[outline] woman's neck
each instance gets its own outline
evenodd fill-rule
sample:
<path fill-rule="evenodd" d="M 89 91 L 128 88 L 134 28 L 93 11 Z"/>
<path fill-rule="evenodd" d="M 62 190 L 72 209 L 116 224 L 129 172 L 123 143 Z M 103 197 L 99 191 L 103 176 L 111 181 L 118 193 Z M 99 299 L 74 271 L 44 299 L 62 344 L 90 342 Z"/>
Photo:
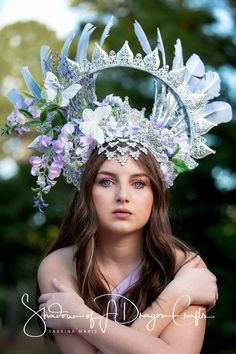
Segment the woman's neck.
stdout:
<path fill-rule="evenodd" d="M 105 265 L 131 266 L 140 263 L 142 258 L 143 244 L 143 233 L 141 232 L 136 233 L 123 236 L 119 235 L 108 235 L 100 232 L 98 236 L 98 240 L 95 253 L 96 257 L 98 261 Z"/>

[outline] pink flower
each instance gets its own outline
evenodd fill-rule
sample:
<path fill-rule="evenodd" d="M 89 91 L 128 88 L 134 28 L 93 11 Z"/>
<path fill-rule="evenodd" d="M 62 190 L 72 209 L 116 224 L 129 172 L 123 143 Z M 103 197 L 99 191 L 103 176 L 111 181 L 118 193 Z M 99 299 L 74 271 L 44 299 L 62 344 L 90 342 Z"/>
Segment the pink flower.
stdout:
<path fill-rule="evenodd" d="M 61 170 L 60 166 L 59 166 L 54 162 L 52 162 L 51 166 L 50 166 L 48 171 L 49 171 L 48 177 L 53 180 L 55 178 L 59 177 L 61 172 Z"/>

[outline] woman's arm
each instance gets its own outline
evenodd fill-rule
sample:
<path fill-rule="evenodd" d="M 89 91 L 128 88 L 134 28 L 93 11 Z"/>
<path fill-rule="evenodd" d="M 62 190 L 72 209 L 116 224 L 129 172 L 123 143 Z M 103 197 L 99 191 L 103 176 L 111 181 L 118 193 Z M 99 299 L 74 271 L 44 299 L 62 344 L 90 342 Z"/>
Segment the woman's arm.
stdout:
<path fill-rule="evenodd" d="M 180 315 L 186 309 L 194 314 L 201 308 L 212 308 L 215 304 L 217 292 L 216 279 L 214 275 L 209 271 L 207 269 L 206 265 L 200 257 L 193 258 L 191 254 L 186 260 L 188 261 L 180 268 L 174 279 L 164 290 L 154 302 L 143 312 L 143 316 L 135 320 L 131 327 L 132 327 L 145 333 L 159 337 L 166 327 L 173 322 L 172 316 L 173 310 L 176 315 Z M 156 321 L 151 321 L 151 314 L 157 314 Z M 188 304 L 188 297 L 181 297 L 186 294 L 192 299 Z M 206 321 L 202 317 L 201 322 Z M 191 306 L 193 305 L 199 305 L 197 306 Z"/>
<path fill-rule="evenodd" d="M 53 283 L 58 292 L 53 294 L 51 293 L 41 295 L 40 299 L 41 305 L 46 309 L 48 314 L 50 314 L 50 306 L 55 303 L 60 303 L 63 309 L 72 317 L 76 315 L 74 319 L 52 318 L 48 318 L 46 321 L 49 326 L 56 329 L 63 328 L 69 328 L 75 331 L 81 330 L 80 335 L 103 353 L 108 354 L 140 354 L 145 352 L 165 354 L 178 353 L 185 354 L 194 353 L 198 354 L 201 347 L 204 334 L 205 323 L 203 321 L 201 326 L 196 324 L 190 319 L 176 317 L 172 319 L 175 326 L 175 336 L 169 329 L 169 335 L 163 332 L 162 338 L 158 338 L 130 327 L 126 327 L 92 311 L 85 305 L 82 299 L 75 292 L 54 279 Z M 189 278 L 186 274 L 191 274 L 192 285 L 186 290 L 193 291 L 193 295 L 198 292 L 198 283 L 192 281 L 203 277 L 203 283 L 208 280 L 215 277 L 206 269 L 188 269 L 186 265 L 181 271 L 183 273 L 178 275 L 178 281 L 172 284 L 181 284 L 184 277 Z M 188 333 L 191 333 L 191 345 L 182 347 L 183 343 L 189 340 Z M 191 312 L 185 310 L 185 316 Z M 187 326 L 189 326 L 189 330 L 185 331 Z M 182 284 L 180 289 L 185 289 Z M 180 296 L 178 303 L 182 301 Z M 89 333 L 92 328 L 93 334 Z M 189 294 L 189 302 L 191 298 Z"/>
<path fill-rule="evenodd" d="M 38 281 L 41 293 L 53 293 L 57 291 L 53 285 L 52 280 L 55 276 L 67 286 L 72 289 L 76 292 L 78 292 L 76 281 L 68 271 L 66 267 L 64 267 L 61 261 L 55 254 L 51 254 L 42 261 L 39 267 L 38 272 Z M 76 333 L 72 334 L 65 333 L 63 334 L 54 334 L 55 339 L 60 349 L 63 354 L 93 354 L 97 353 L 97 349 L 85 339 Z"/>
<path fill-rule="evenodd" d="M 185 345 L 186 353 L 198 353 L 202 343 L 202 339 L 204 335 L 205 322 L 203 318 L 201 321 L 201 325 L 196 326 L 188 325 L 188 335 L 186 338 L 186 329 L 176 324 L 171 317 L 165 317 L 155 322 L 154 328 L 150 331 L 147 330 L 147 322 L 150 322 L 150 318 L 140 318 L 135 321 L 132 326 L 136 333 L 144 332 L 148 336 L 154 338 L 162 333 L 160 340 L 156 345 L 158 345 L 158 350 L 163 350 L 164 354 L 166 349 L 169 353 L 177 347 L 190 338 L 190 332 L 193 338 L 198 338 L 197 342 L 193 344 L 196 352 L 190 351 L 194 349 L 191 345 L 191 350 L 186 347 Z M 195 267 L 198 259 L 190 262 L 182 268 L 182 279 L 180 274 L 178 274 L 178 281 L 174 283 L 173 281 L 169 284 L 161 295 L 162 302 L 154 303 L 142 314 L 160 313 L 165 314 L 172 313 L 173 305 L 181 294 L 184 294 L 179 292 L 180 289 L 184 290 L 189 289 L 190 294 L 193 294 L 202 301 L 206 300 L 201 298 L 203 292 L 201 287 L 204 283 L 202 276 L 199 279 L 199 283 L 201 286 L 193 287 L 192 289 L 187 287 L 191 283 L 196 284 L 198 278 L 196 276 L 200 272 L 189 272 L 187 268 L 193 267 L 195 261 Z M 59 345 L 64 354 L 71 353 L 82 353 L 86 354 L 95 353 L 98 341 L 99 340 L 91 341 L 98 335 L 85 333 L 83 335 L 65 336 L 57 335 L 56 338 Z M 183 299 L 177 303 L 179 304 L 174 314 L 178 314 L 187 307 L 186 299 Z M 123 327 L 122 332 L 131 328 L 129 328 L 108 320 L 117 326 Z M 209 286 L 209 274 L 205 273 L 203 277 Z M 100 348 L 100 352 L 109 353 L 109 348 L 104 347 Z M 185 314 L 191 310 L 193 315 L 195 310 L 192 305 L 185 313 Z M 52 278 L 57 275 L 54 271 L 51 277 L 47 273 L 47 278 Z M 173 333 L 177 333 L 178 340 L 173 340 Z M 209 302 L 210 294 L 206 292 L 207 301 Z M 125 340 L 124 334 L 121 333 L 121 341 Z M 186 269 L 188 274 L 191 274 L 191 279 L 186 274 Z M 182 283 L 182 287 L 176 286 Z M 68 344 L 70 349 L 67 352 Z M 119 351 L 115 351 L 114 353 L 119 353 Z M 77 302 L 78 298 L 73 301 Z M 57 274 L 59 269 L 57 266 Z M 53 292 L 55 292 L 55 288 L 53 288 Z M 198 290 L 200 294 L 196 294 Z M 56 323 L 52 328 L 56 327 Z M 114 333 L 110 335 L 117 335 Z"/>

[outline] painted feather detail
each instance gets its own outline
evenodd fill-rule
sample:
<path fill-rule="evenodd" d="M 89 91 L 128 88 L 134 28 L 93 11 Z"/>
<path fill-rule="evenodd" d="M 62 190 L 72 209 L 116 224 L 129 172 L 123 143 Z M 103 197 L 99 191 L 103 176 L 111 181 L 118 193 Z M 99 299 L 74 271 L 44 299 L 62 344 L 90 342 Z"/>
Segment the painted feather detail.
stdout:
<path fill-rule="evenodd" d="M 46 77 L 46 74 L 49 70 L 50 72 L 50 69 L 47 63 L 47 58 L 49 50 L 49 47 L 45 45 L 41 47 L 40 52 L 41 68 L 42 68 L 43 76 Z"/>
<path fill-rule="evenodd" d="M 166 60 L 165 51 L 161 35 L 159 28 L 157 28 L 157 48 L 161 51 L 162 55 L 163 67 L 167 66 L 166 65 Z"/>
<path fill-rule="evenodd" d="M 216 72 L 208 71 L 205 76 L 199 81 L 197 89 L 199 93 L 204 93 L 208 96 L 205 97 L 209 100 L 220 95 L 220 78 L 217 72 Z"/>
<path fill-rule="evenodd" d="M 78 43 L 76 55 L 76 61 L 82 65 L 84 60 L 86 60 L 87 56 L 87 52 L 89 44 L 89 40 L 90 36 L 95 29 L 97 27 L 94 27 L 91 23 L 87 23 L 82 32 Z"/>
<path fill-rule="evenodd" d="M 143 50 L 146 54 L 150 54 L 152 51 L 152 49 L 144 31 L 139 23 L 135 20 L 134 26 L 134 30 L 137 37 Z"/>
<path fill-rule="evenodd" d="M 22 72 L 24 79 L 29 89 L 35 98 L 39 100 L 41 99 L 41 89 L 34 79 L 33 78 L 29 71 L 28 67 L 23 67 Z"/>
<path fill-rule="evenodd" d="M 68 57 L 69 53 L 70 46 L 73 39 L 74 39 L 75 33 L 74 31 L 71 31 L 66 38 L 65 41 L 64 45 L 61 51 L 61 60 L 62 60 L 67 57 Z"/>
<path fill-rule="evenodd" d="M 174 57 L 172 69 L 178 69 L 183 67 L 184 66 L 183 59 L 183 52 L 181 43 L 180 39 L 177 39 L 176 43 L 174 47 L 175 47 L 175 57 Z"/>
<path fill-rule="evenodd" d="M 191 76 L 203 77 L 205 74 L 205 68 L 203 63 L 198 55 L 194 54 L 193 54 L 188 60 L 186 63 L 187 71 L 185 79 L 185 83 L 188 84 L 189 80 L 190 80 Z"/>
<path fill-rule="evenodd" d="M 105 27 L 99 42 L 99 45 L 102 46 L 105 40 L 109 35 L 110 30 L 113 25 L 113 21 L 114 17 L 112 15 L 110 19 Z"/>
<path fill-rule="evenodd" d="M 232 118 L 232 110 L 231 106 L 227 103 L 222 101 L 217 101 L 208 104 L 204 107 L 203 112 L 203 117 L 208 120 L 216 124 L 224 123 L 229 122 Z"/>

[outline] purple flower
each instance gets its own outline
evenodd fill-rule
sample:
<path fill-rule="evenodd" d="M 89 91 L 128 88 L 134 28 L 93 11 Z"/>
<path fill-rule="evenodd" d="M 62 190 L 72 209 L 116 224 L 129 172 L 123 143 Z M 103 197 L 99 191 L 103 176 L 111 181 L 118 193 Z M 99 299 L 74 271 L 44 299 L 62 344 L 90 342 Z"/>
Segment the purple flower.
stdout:
<path fill-rule="evenodd" d="M 67 137 L 73 134 L 75 129 L 74 125 L 70 123 L 68 123 L 64 125 L 61 131 L 61 135 L 65 137 Z"/>
<path fill-rule="evenodd" d="M 31 174 L 34 176 L 38 175 L 39 172 L 42 165 L 42 161 L 40 157 L 36 156 L 31 156 L 29 162 L 30 160 L 30 162 L 32 166 L 31 170 Z"/>
<path fill-rule="evenodd" d="M 88 148 L 93 144 L 94 140 L 95 139 L 93 139 L 89 136 L 85 135 L 87 136 L 83 136 L 80 138 L 80 142 L 83 147 L 88 147 Z"/>
<path fill-rule="evenodd" d="M 15 106 L 15 108 L 12 112 L 7 118 L 7 121 L 13 126 L 18 125 L 16 124 L 24 125 L 26 122 L 26 118 L 23 114 L 19 112 L 18 107 Z"/>
<path fill-rule="evenodd" d="M 54 149 L 57 154 L 59 154 L 63 152 L 64 150 L 64 146 L 65 148 L 66 140 L 64 139 L 60 139 L 59 137 L 59 139 L 53 142 Z"/>
<path fill-rule="evenodd" d="M 108 135 L 114 137 L 123 137 L 125 133 L 126 129 L 127 128 L 123 125 L 119 124 L 116 122 L 112 121 L 107 123 L 106 130 Z"/>
<path fill-rule="evenodd" d="M 43 175 L 39 175 L 37 181 L 36 180 L 37 185 L 38 185 L 42 188 L 46 186 L 46 180 L 44 176 Z"/>
<path fill-rule="evenodd" d="M 39 139 L 39 143 L 43 146 L 46 147 L 50 146 L 52 141 L 52 138 L 47 136 L 48 135 L 41 135 Z"/>
<path fill-rule="evenodd" d="M 32 118 L 36 119 L 40 117 L 41 111 L 39 110 L 34 109 L 31 107 L 29 107 L 28 111 L 31 113 L 32 117 Z"/>
<path fill-rule="evenodd" d="M 58 167 L 62 168 L 65 164 L 66 162 L 63 156 L 59 154 L 58 154 L 54 156 L 53 159 L 53 160 Z"/>
<path fill-rule="evenodd" d="M 142 130 L 141 127 L 137 126 L 133 126 L 129 125 L 131 126 L 126 127 L 125 137 L 130 137 L 132 139 L 136 137 L 140 132 Z"/>
<path fill-rule="evenodd" d="M 30 162 L 33 167 L 36 166 L 40 166 L 42 162 L 41 158 L 37 156 L 31 156 L 29 162 L 30 160 Z"/>
<path fill-rule="evenodd" d="M 54 162 L 52 162 L 52 163 L 48 170 L 49 174 L 48 173 L 49 178 L 53 180 L 54 179 L 60 176 L 61 170 L 60 166 L 59 166 Z"/>
<path fill-rule="evenodd" d="M 22 127 L 18 127 L 16 130 L 17 133 L 19 134 L 23 134 L 25 132 L 29 132 L 30 130 L 31 129 L 25 126 L 20 126 Z"/>
<path fill-rule="evenodd" d="M 47 204 L 46 204 L 42 196 L 40 195 L 38 195 L 34 197 L 34 202 L 33 206 L 36 208 L 38 208 L 41 213 L 43 213 L 45 208 L 49 205 Z"/>
<path fill-rule="evenodd" d="M 110 94 L 105 97 L 102 102 L 95 101 L 94 103 L 99 107 L 109 105 L 114 105 L 118 107 L 120 107 L 124 105 L 124 103 L 120 97 L 118 96 L 113 96 L 113 94 Z"/>

